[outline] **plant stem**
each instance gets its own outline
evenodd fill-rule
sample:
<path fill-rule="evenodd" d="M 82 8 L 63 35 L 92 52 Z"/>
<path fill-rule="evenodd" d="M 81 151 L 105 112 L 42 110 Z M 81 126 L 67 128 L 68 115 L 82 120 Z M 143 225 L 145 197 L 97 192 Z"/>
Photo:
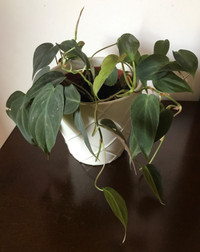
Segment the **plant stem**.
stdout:
<path fill-rule="evenodd" d="M 100 49 L 93 54 L 90 58 L 91 60 L 98 52 L 99 54 L 99 52 L 111 47 L 116 45 L 118 43 L 114 43 L 114 44 L 109 45 Z"/>
<path fill-rule="evenodd" d="M 104 163 L 102 167 L 95 180 L 94 185 L 96 189 L 102 192 L 104 192 L 102 191 L 104 190 L 99 187 L 97 185 L 98 180 L 100 176 L 104 170 L 106 163 L 105 165 L 106 159 L 106 155 L 105 148 L 103 145 L 104 152 L 104 156 L 105 158 Z"/>
<path fill-rule="evenodd" d="M 150 165 L 153 161 L 158 152 L 164 141 L 165 137 L 164 135 L 160 140 L 160 144 L 158 146 L 151 159 L 149 162 Z"/>
<path fill-rule="evenodd" d="M 75 40 L 77 40 L 77 35 L 79 22 L 83 11 L 84 9 L 84 7 L 83 7 L 80 12 L 76 25 L 75 30 Z"/>
<path fill-rule="evenodd" d="M 123 62 L 121 62 L 123 73 L 124 78 L 126 83 L 130 90 L 131 88 L 132 90 L 132 86 L 130 84 L 126 74 Z"/>

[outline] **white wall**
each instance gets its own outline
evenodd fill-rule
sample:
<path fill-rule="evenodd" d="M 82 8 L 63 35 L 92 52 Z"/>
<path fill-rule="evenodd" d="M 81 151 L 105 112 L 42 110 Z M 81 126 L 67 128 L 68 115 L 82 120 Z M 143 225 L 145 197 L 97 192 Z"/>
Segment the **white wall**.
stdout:
<path fill-rule="evenodd" d="M 151 51 L 155 40 L 168 38 L 171 43 L 171 49 L 176 50 L 183 48 L 191 50 L 200 58 L 200 27 L 199 16 L 200 4 L 199 0 L 96 0 L 4 0 L 0 0 L 0 33 L 1 37 L 0 44 L 1 65 L 0 70 L 0 83 L 1 87 L 0 98 L 0 147 L 4 142 L 15 125 L 12 122 L 5 113 L 5 104 L 7 99 L 11 93 L 18 89 L 23 91 L 27 91 L 31 84 L 32 64 L 32 56 L 36 46 L 44 42 L 60 42 L 64 40 L 73 38 L 75 24 L 81 8 L 85 6 L 80 25 L 78 38 L 85 41 L 86 45 L 84 51 L 89 55 L 99 48 L 111 43 L 115 42 L 118 37 L 125 32 L 129 32 L 135 35 L 142 43 L 141 49 L 145 52 Z M 180 99 L 194 100 L 198 100 L 200 96 L 200 70 L 192 84 L 192 86 L 195 91 L 193 95 L 181 95 Z M 114 52 L 114 49 L 109 49 L 110 52 Z"/>

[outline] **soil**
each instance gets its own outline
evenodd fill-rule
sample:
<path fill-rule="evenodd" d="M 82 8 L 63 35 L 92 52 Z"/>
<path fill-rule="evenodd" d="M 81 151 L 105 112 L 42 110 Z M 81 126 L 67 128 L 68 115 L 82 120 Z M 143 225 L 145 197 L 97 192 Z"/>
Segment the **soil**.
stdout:
<path fill-rule="evenodd" d="M 68 73 L 67 75 L 66 73 L 66 78 L 63 82 L 62 84 L 65 86 L 72 84 L 74 84 L 77 88 L 79 91 L 81 95 L 81 101 L 84 102 L 91 102 L 91 100 L 87 94 L 87 93 L 82 90 L 87 90 L 91 95 L 91 91 L 89 86 L 88 83 L 86 83 L 80 74 L 76 74 Z M 103 85 L 99 91 L 98 96 L 100 99 L 104 99 L 108 98 L 116 93 L 122 89 L 124 84 L 121 77 L 122 75 L 122 71 L 120 70 L 118 70 L 118 79 L 115 85 L 110 87 L 110 86 Z M 93 84 L 92 74 L 88 71 L 85 71 L 84 74 L 88 80 L 89 78 Z M 95 69 L 97 75 L 100 69 L 99 67 L 97 68 L 97 66 Z"/>

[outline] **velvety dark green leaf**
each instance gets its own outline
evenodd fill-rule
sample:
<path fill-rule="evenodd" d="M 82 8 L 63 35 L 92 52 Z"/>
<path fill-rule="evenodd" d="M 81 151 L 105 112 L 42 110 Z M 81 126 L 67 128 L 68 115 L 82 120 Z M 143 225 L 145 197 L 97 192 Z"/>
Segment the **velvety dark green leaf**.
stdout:
<path fill-rule="evenodd" d="M 20 131 L 24 137 L 30 144 L 34 144 L 34 142 L 31 134 L 28 127 L 29 113 L 29 109 L 30 101 L 29 101 L 24 93 L 20 91 L 16 91 L 10 96 L 6 104 L 7 109 L 7 113 L 10 118 L 15 122 Z"/>
<path fill-rule="evenodd" d="M 95 93 L 96 97 L 100 89 L 104 83 L 106 79 L 107 79 L 114 69 L 116 65 L 119 61 L 119 57 L 117 55 L 111 54 L 113 55 L 109 55 L 106 57 L 105 58 L 102 63 L 101 68 L 98 74 L 94 80 L 93 87 L 94 95 Z"/>
<path fill-rule="evenodd" d="M 43 68 L 49 65 L 55 57 L 59 49 L 57 45 L 55 46 L 51 43 L 44 43 L 37 47 L 34 53 L 33 60 L 33 77 L 38 70 Z"/>
<path fill-rule="evenodd" d="M 126 140 L 124 136 L 118 127 L 112 120 L 108 119 L 102 119 L 100 122 L 100 126 L 105 128 L 111 132 L 113 134 L 114 134 L 124 147 L 124 148 L 127 152 L 130 158 L 131 163 L 133 168 L 135 172 L 135 174 L 137 174 L 134 162 L 132 156 L 132 155 L 128 146 L 126 142 Z"/>
<path fill-rule="evenodd" d="M 88 149 L 94 157 L 96 157 L 91 147 L 88 137 L 85 127 L 81 114 L 80 110 L 76 110 L 74 113 L 74 123 L 77 129 L 79 130 L 83 137 L 85 144 L 86 145 Z"/>
<path fill-rule="evenodd" d="M 38 79 L 33 83 L 32 87 L 28 90 L 27 95 L 27 97 L 32 98 L 33 98 L 41 91 L 39 90 L 45 86 L 45 85 L 50 84 L 54 85 L 54 86 L 61 83 L 66 77 L 65 78 L 64 74 L 58 71 L 51 71 L 44 74 Z"/>
<path fill-rule="evenodd" d="M 59 43 L 58 46 L 62 51 L 67 52 L 68 52 L 67 55 L 69 59 L 73 59 L 78 57 L 79 58 L 84 62 L 88 70 L 90 66 L 90 64 L 88 58 L 85 53 L 82 52 L 81 48 L 77 43 L 75 40 L 65 40 L 67 41 L 63 41 L 60 45 Z"/>
<path fill-rule="evenodd" d="M 161 111 L 160 114 L 159 118 L 159 122 L 155 138 L 155 142 L 156 141 L 162 138 L 168 131 L 172 123 L 173 119 L 173 114 L 174 114 L 171 110 L 167 109 L 165 109 Z"/>
<path fill-rule="evenodd" d="M 38 71 L 34 77 L 33 82 L 34 83 L 43 75 L 49 72 L 50 72 L 50 68 L 51 67 L 47 66 L 43 68 Z"/>
<path fill-rule="evenodd" d="M 154 142 L 159 121 L 159 112 L 160 114 L 159 102 L 156 96 L 153 95 L 139 94 L 133 101 L 131 105 L 131 115 L 132 129 L 133 127 L 135 137 L 140 148 L 144 155 L 148 158 L 149 155 L 151 151 L 152 146 Z"/>
<path fill-rule="evenodd" d="M 162 204 L 164 204 L 161 198 L 162 196 L 162 178 L 160 173 L 157 168 L 154 165 L 150 164 L 146 165 L 148 166 L 143 166 L 141 169 L 144 177 L 147 183 L 152 190 L 154 194 L 160 202 Z"/>
<path fill-rule="evenodd" d="M 105 81 L 104 84 L 104 85 L 111 86 L 115 85 L 118 79 L 118 71 L 116 67 L 114 69 Z"/>
<path fill-rule="evenodd" d="M 118 135 L 125 141 L 126 141 L 125 138 L 120 130 L 117 126 L 112 120 L 108 119 L 102 119 L 100 122 L 100 124 L 106 128 L 107 128 L 113 132 L 114 133 Z"/>
<path fill-rule="evenodd" d="M 160 71 L 160 69 L 164 67 L 169 61 L 167 57 L 163 55 L 154 54 L 156 55 L 151 55 L 147 57 L 143 60 L 139 62 L 138 67 L 137 65 L 136 70 L 137 78 L 138 78 L 143 82 L 147 80 L 152 80 L 153 76 Z"/>
<path fill-rule="evenodd" d="M 165 39 L 167 40 L 162 40 L 156 41 L 155 45 L 154 46 L 154 54 L 160 54 L 165 56 L 168 52 L 170 44 L 169 40 Z"/>
<path fill-rule="evenodd" d="M 174 57 L 178 64 L 187 72 L 193 75 L 193 77 L 197 69 L 198 65 L 198 60 L 195 54 L 190 51 L 186 50 L 179 50 L 178 52 L 174 51 L 173 52 Z"/>
<path fill-rule="evenodd" d="M 51 150 L 55 143 L 56 139 L 60 126 L 61 121 L 63 114 L 64 103 L 63 90 L 63 86 L 59 85 L 55 87 L 50 83 L 42 88 L 35 98 L 31 106 L 30 110 L 29 125 L 29 129 L 34 139 L 37 144 L 45 153 L 49 154 Z"/>
<path fill-rule="evenodd" d="M 65 103 L 64 110 L 64 114 L 71 114 L 75 112 L 78 108 L 80 104 L 80 98 L 81 100 L 80 94 L 77 90 L 74 85 L 70 84 L 72 85 L 66 86 L 64 88 L 64 97 Z"/>
<path fill-rule="evenodd" d="M 182 67 L 175 61 L 171 62 L 170 62 L 162 68 L 161 67 L 161 71 L 165 71 L 166 73 L 170 71 L 184 71 L 183 67 Z"/>
<path fill-rule="evenodd" d="M 125 53 L 127 57 L 125 60 L 129 62 L 133 62 L 135 59 L 138 52 L 138 49 L 140 44 L 136 37 L 131 34 L 127 33 L 125 34 L 124 34 L 118 39 L 117 44 L 119 49 L 120 55 L 124 54 Z"/>
<path fill-rule="evenodd" d="M 127 229 L 128 215 L 128 213 L 125 201 L 124 200 L 120 194 L 117 191 L 110 187 L 107 187 L 103 188 L 104 195 L 112 211 L 115 215 L 120 221 L 124 227 L 126 234 Z"/>
<path fill-rule="evenodd" d="M 168 72 L 164 77 L 160 78 L 156 78 L 157 76 L 155 75 L 153 80 L 153 84 L 155 87 L 157 89 L 162 92 L 170 93 L 185 92 L 192 92 L 192 90 L 190 86 L 188 85 L 186 81 L 179 77 L 175 74 L 172 72 Z"/>
<path fill-rule="evenodd" d="M 133 129 L 131 131 L 129 143 L 129 146 L 132 157 L 135 158 L 141 151 L 141 150 L 137 142 Z"/>

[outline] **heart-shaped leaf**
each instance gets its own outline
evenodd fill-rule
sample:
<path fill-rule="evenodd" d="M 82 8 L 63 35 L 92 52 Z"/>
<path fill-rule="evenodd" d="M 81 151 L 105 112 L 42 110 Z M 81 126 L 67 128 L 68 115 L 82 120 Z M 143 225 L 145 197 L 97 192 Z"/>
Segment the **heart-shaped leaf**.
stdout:
<path fill-rule="evenodd" d="M 192 92 L 192 90 L 191 88 L 186 81 L 179 77 L 175 74 L 172 72 L 168 72 L 166 75 L 160 78 L 158 77 L 161 75 L 155 75 L 153 80 L 153 84 L 156 88 L 157 89 L 162 92 L 170 93 L 185 92 Z"/>
<path fill-rule="evenodd" d="M 178 52 L 174 51 L 173 52 L 174 57 L 179 65 L 187 72 L 191 74 L 194 76 L 196 72 L 198 65 L 198 59 L 195 54 L 190 51 L 181 49 L 183 50 L 179 50 Z"/>
<path fill-rule="evenodd" d="M 133 62 L 138 54 L 138 49 L 140 45 L 140 44 L 136 37 L 131 34 L 127 33 L 125 34 L 124 34 L 117 40 L 117 44 L 119 49 L 120 55 L 124 54 L 125 53 L 127 57 L 126 58 L 125 60 L 129 62 Z"/>
<path fill-rule="evenodd" d="M 155 138 L 155 142 L 156 141 L 162 138 L 168 131 L 172 123 L 173 119 L 173 114 L 174 114 L 171 110 L 167 109 L 165 109 L 161 111 L 160 114 L 159 118 L 159 122 Z"/>
<path fill-rule="evenodd" d="M 65 103 L 64 108 L 64 114 L 71 114 L 75 112 L 78 108 L 80 104 L 80 98 L 81 100 L 80 94 L 77 90 L 74 85 L 70 84 L 72 85 L 66 86 L 64 88 L 64 99 Z"/>
<path fill-rule="evenodd" d="M 152 80 L 153 76 L 160 71 L 160 69 L 167 65 L 169 61 L 167 57 L 163 55 L 155 54 L 144 58 L 144 60 L 141 60 L 138 65 L 136 69 L 137 78 L 138 78 L 143 82 L 147 81 L 148 80 Z"/>
<path fill-rule="evenodd" d="M 168 52 L 170 43 L 169 40 L 165 39 L 167 40 L 162 40 L 156 41 L 155 45 L 154 46 L 154 54 L 160 54 L 165 56 Z"/>
<path fill-rule="evenodd" d="M 128 217 L 128 213 L 125 201 L 124 200 L 120 194 L 117 191 L 110 187 L 107 187 L 103 188 L 104 195 L 112 211 L 115 215 L 120 221 L 124 227 L 125 231 L 125 235 L 123 241 L 124 242 L 125 240 L 127 228 Z"/>
<path fill-rule="evenodd" d="M 35 98 L 31 106 L 30 110 L 29 125 L 29 129 L 34 139 L 37 144 L 45 153 L 49 154 L 51 150 L 55 143 L 56 139 L 60 126 L 61 121 L 63 114 L 64 103 L 63 92 L 63 86 L 59 85 L 55 87 L 51 84 L 47 84 L 47 85 L 40 89 L 40 91 Z"/>
<path fill-rule="evenodd" d="M 160 173 L 157 168 L 153 165 L 152 164 L 148 164 L 148 165 L 142 167 L 141 169 L 144 177 L 147 183 L 152 190 L 154 194 L 160 202 L 160 203 L 164 205 L 164 204 L 161 198 L 162 196 L 162 178 Z"/>
<path fill-rule="evenodd" d="M 119 61 L 119 57 L 116 55 L 113 54 L 106 56 L 102 63 L 101 68 L 101 69 L 98 74 L 94 80 L 93 87 L 94 95 L 95 93 L 96 97 L 100 89 L 104 83 L 105 81 L 110 75 L 114 69 L 116 65 Z"/>
<path fill-rule="evenodd" d="M 101 126 L 105 126 L 103 127 L 107 128 L 115 134 L 116 134 L 120 137 L 125 141 L 126 141 L 125 138 L 122 133 L 113 121 L 109 119 L 102 119 L 100 122 Z"/>
<path fill-rule="evenodd" d="M 86 145 L 88 149 L 94 157 L 96 157 L 91 147 L 88 137 L 85 127 L 81 114 L 80 110 L 79 109 L 75 111 L 73 115 L 74 115 L 74 123 L 77 129 L 79 130 L 83 137 L 85 145 Z"/>
<path fill-rule="evenodd" d="M 160 110 L 159 106 L 159 102 L 156 96 L 153 95 L 139 94 L 133 101 L 131 105 L 131 118 L 132 126 L 136 140 L 140 148 L 144 155 L 145 155 L 147 159 L 151 151 L 152 146 L 154 142 L 159 121 L 159 114 Z"/>
<path fill-rule="evenodd" d="M 81 50 L 81 48 L 75 40 L 65 40 L 67 41 L 63 41 L 61 44 L 57 44 L 60 49 L 66 53 L 67 53 L 67 57 L 70 59 L 74 59 L 78 57 L 79 58 L 84 62 L 88 70 L 90 66 L 90 64 L 88 58 L 85 53 Z"/>
<path fill-rule="evenodd" d="M 27 95 L 27 96 L 30 99 L 34 98 L 40 91 L 40 89 L 44 87 L 45 85 L 50 84 L 54 85 L 55 86 L 59 84 L 66 78 L 64 74 L 58 71 L 49 71 L 44 74 L 33 83 L 32 87 L 28 90 Z"/>
<path fill-rule="evenodd" d="M 55 46 L 51 43 L 44 43 L 37 47 L 34 53 L 33 60 L 33 77 L 38 70 L 43 68 L 49 65 L 52 61 L 56 55 L 59 49 L 57 45 Z"/>
<path fill-rule="evenodd" d="M 23 92 L 19 91 L 16 91 L 10 96 L 6 104 L 7 110 L 8 111 L 6 111 L 8 115 L 16 124 L 20 131 L 24 137 L 30 144 L 34 144 L 33 138 L 29 130 L 28 124 L 29 118 L 30 101 Z"/>

